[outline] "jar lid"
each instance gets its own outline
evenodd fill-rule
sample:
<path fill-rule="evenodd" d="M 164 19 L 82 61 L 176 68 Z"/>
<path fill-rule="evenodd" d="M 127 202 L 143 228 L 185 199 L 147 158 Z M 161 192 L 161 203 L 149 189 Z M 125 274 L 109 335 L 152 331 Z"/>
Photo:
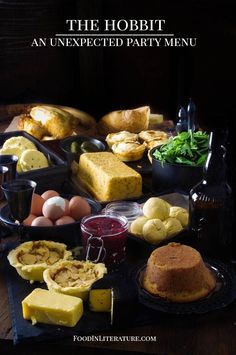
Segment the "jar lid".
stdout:
<path fill-rule="evenodd" d="M 132 221 L 136 219 L 138 216 L 142 215 L 142 210 L 141 206 L 137 203 L 135 202 L 131 202 L 121 201 L 119 202 L 113 202 L 108 204 L 105 208 L 105 213 L 117 213 L 121 215 L 126 217 L 129 220 L 127 221 Z"/>

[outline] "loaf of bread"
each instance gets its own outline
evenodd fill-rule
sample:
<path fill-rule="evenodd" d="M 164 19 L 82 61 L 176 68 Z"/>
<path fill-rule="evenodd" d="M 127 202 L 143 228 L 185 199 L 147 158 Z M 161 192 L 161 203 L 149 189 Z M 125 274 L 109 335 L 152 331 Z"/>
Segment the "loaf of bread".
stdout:
<path fill-rule="evenodd" d="M 127 131 L 133 133 L 138 133 L 144 130 L 147 130 L 149 124 L 150 106 L 140 107 L 135 109 L 127 110 L 113 111 L 102 117 L 98 124 L 99 134 L 106 135 L 110 133 L 114 133 L 122 131 Z"/>
<path fill-rule="evenodd" d="M 26 106 L 20 115 L 15 117 L 18 122 L 18 129 L 24 130 L 40 140 L 57 139 L 62 139 L 68 136 L 73 135 L 93 136 L 97 134 L 96 122 L 95 119 L 86 113 L 77 109 L 64 106 L 46 105 L 39 104 L 37 105 L 33 104 Z"/>
<path fill-rule="evenodd" d="M 81 155 L 79 164 L 77 170 L 77 175 L 79 180 L 82 184 L 94 197 L 100 201 L 108 201 L 139 197 L 142 193 L 142 179 L 140 174 L 126 165 L 110 152 L 98 152 L 96 153 L 86 153 Z"/>

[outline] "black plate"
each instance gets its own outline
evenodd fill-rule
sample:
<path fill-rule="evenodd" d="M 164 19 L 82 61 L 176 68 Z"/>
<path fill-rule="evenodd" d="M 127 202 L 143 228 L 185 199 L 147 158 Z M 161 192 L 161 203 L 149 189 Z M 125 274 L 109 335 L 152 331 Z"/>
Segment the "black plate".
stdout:
<path fill-rule="evenodd" d="M 168 244 L 172 242 L 184 244 L 189 237 L 189 229 L 185 228 L 183 230 L 176 235 L 170 238 L 162 240 L 160 243 L 156 244 L 152 244 L 141 238 L 137 237 L 134 235 L 130 233 L 128 233 L 128 238 L 134 245 L 134 243 L 141 248 L 145 248 L 151 251 L 155 249 Z"/>
<path fill-rule="evenodd" d="M 128 166 L 137 171 L 138 173 L 143 174 L 151 174 L 152 172 L 152 165 L 149 160 L 147 155 L 147 151 L 146 150 L 141 160 L 130 162 L 125 162 Z"/>
<path fill-rule="evenodd" d="M 68 183 L 70 191 L 71 191 L 75 194 L 78 194 L 84 197 L 92 198 L 99 203 L 104 206 L 112 202 L 120 201 L 121 200 L 102 201 L 96 200 L 92 195 L 83 185 L 75 176 L 72 176 L 69 182 Z M 133 201 L 137 202 L 141 199 L 142 199 L 153 196 L 150 190 L 147 186 L 143 186 L 142 193 L 143 194 L 139 197 L 135 198 L 128 198 L 124 200 L 127 201 Z"/>
<path fill-rule="evenodd" d="M 13 231 L 20 233 L 22 241 L 37 240 L 54 240 L 59 242 L 63 242 L 70 246 L 78 245 L 81 233 L 80 226 L 80 220 L 74 223 L 60 226 L 45 227 L 25 226 L 20 226 L 13 221 L 10 215 L 9 205 L 5 205 L 0 211 L 0 220 Z M 91 206 L 92 214 L 96 214 L 100 212 L 102 207 L 99 203 L 91 199 L 87 198 L 86 199 Z M 72 196 L 65 196 L 64 197 L 69 198 Z"/>
<path fill-rule="evenodd" d="M 22 279 L 17 273 L 15 269 L 11 267 L 6 257 L 4 257 L 4 262 L 5 266 L 4 275 L 6 276 L 12 321 L 13 335 L 13 340 L 15 344 L 21 342 L 39 342 L 46 343 L 49 341 L 59 342 L 61 339 L 62 343 L 65 338 L 69 339 L 73 339 L 73 335 L 85 335 L 97 333 L 111 329 L 110 320 L 110 313 L 96 313 L 89 311 L 87 305 L 84 303 L 84 314 L 82 318 L 75 327 L 71 328 L 67 327 L 42 324 L 39 323 L 33 326 L 30 321 L 23 319 L 22 312 L 22 307 L 21 303 L 24 298 L 31 293 L 34 289 L 38 287 L 46 289 L 46 285 L 36 282 L 31 284 L 27 281 Z"/>
<path fill-rule="evenodd" d="M 49 162 L 49 167 L 30 171 L 17 174 L 17 178 L 24 179 L 34 180 L 37 184 L 36 188 L 36 192 L 40 194 L 49 189 L 60 190 L 64 182 L 67 178 L 69 173 L 69 169 L 66 161 L 62 159 L 59 155 L 55 153 L 49 148 L 48 148 L 33 136 L 24 131 L 13 131 L 0 134 L 0 148 L 6 140 L 12 137 L 22 136 L 26 138 L 35 144 L 38 150 L 42 152 L 47 158 Z"/>
<path fill-rule="evenodd" d="M 181 315 L 188 314 L 202 314 L 206 313 L 226 307 L 236 299 L 236 277 L 234 272 L 231 268 L 219 261 L 208 259 L 204 259 L 207 267 L 213 272 L 215 276 L 217 281 L 217 285 L 215 290 L 208 296 L 200 300 L 192 302 L 184 303 L 177 303 L 171 302 L 160 297 L 151 295 L 151 294 L 144 290 L 140 284 L 145 267 L 146 269 L 146 264 L 139 268 L 136 274 L 135 278 L 139 291 L 139 302 L 146 306 L 155 310 L 171 314 L 177 314 Z"/>

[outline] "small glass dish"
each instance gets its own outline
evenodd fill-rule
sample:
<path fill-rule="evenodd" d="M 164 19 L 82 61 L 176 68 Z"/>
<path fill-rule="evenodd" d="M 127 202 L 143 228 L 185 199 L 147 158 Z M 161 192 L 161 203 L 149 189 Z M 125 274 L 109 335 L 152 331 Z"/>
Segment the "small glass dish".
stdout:
<path fill-rule="evenodd" d="M 122 201 L 118 202 L 114 202 L 107 204 L 107 205 L 104 210 L 104 211 L 106 214 L 113 213 L 117 213 L 121 215 L 126 217 L 128 220 L 129 224 L 142 214 L 142 209 L 140 205 L 136 202 L 131 202 Z"/>

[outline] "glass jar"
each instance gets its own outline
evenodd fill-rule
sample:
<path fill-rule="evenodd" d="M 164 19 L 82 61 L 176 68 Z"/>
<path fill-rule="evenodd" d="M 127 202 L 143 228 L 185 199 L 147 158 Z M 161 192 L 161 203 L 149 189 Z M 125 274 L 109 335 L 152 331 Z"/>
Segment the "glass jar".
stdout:
<path fill-rule="evenodd" d="M 113 213 L 108 214 L 92 215 L 83 218 L 81 222 L 82 239 L 82 243 L 86 260 L 89 260 L 93 262 L 104 262 L 109 267 L 114 268 L 124 261 L 126 256 L 126 244 L 128 229 L 128 221 L 126 217 Z"/>

